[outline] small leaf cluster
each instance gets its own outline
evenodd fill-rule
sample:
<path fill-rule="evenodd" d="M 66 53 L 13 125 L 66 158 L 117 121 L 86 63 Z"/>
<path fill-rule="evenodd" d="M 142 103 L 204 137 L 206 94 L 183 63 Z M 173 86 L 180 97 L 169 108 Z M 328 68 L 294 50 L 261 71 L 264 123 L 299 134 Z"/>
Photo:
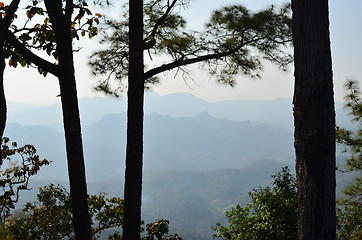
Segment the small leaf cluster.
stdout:
<path fill-rule="evenodd" d="M 71 27 L 72 37 L 77 39 L 78 40 L 80 39 L 79 32 L 82 37 L 86 37 L 86 33 L 90 39 L 92 38 L 98 34 L 98 27 L 94 25 L 100 23 L 100 19 L 102 16 L 102 14 L 98 13 L 93 14 L 89 8 L 88 9 L 88 4 L 84 1 L 82 1 L 78 4 L 74 5 L 74 7 L 78 12 L 76 16 L 74 18 L 71 24 Z"/>
<path fill-rule="evenodd" d="M 36 148 L 32 145 L 26 145 L 19 147 L 15 141 L 10 144 L 9 138 L 3 138 L 1 144 L 1 165 L 3 169 L 0 170 L 0 188 L 2 192 L 0 196 L 0 220 L 2 225 L 10 214 L 10 210 L 14 208 L 19 196 L 21 190 L 28 190 L 29 179 L 33 176 L 37 174 L 41 167 L 51 164 L 48 160 L 45 159 L 41 160 L 37 154 Z"/>
<path fill-rule="evenodd" d="M 2 20 L 6 17 L 8 9 L 9 9 L 9 6 L 4 4 L 4 2 L 0 2 L 0 19 Z M 15 13 L 14 18 L 17 18 L 17 16 Z"/>
<path fill-rule="evenodd" d="M 225 214 L 228 220 L 229 226 L 225 227 L 218 223 L 212 228 L 214 231 L 213 239 L 219 238 L 227 240 L 260 239 L 278 239 L 282 240 L 289 239 L 298 239 L 297 217 L 298 218 L 296 179 L 285 166 L 282 171 L 273 176 L 274 181 L 272 182 L 273 188 L 268 187 L 255 189 L 249 193 L 250 198 L 250 202 L 244 207 L 237 205 Z"/>
<path fill-rule="evenodd" d="M 169 221 L 164 219 L 158 220 L 160 219 L 156 219 L 156 221 L 152 223 L 147 224 L 146 226 L 147 236 L 143 237 L 142 240 L 182 240 L 182 239 L 177 233 L 172 235 L 166 235 L 169 233 L 169 229 L 168 224 L 169 226 Z"/>
<path fill-rule="evenodd" d="M 3 47 L 4 45 L 3 54 L 6 59 L 9 59 L 8 63 L 10 67 L 16 67 L 20 64 L 23 68 L 24 67 L 30 64 L 30 62 L 22 56 L 19 53 L 19 52 L 14 49 L 10 50 L 7 42 L 4 38 L 4 42 L 2 46 Z M 9 6 L 4 4 L 3 2 L 0 2 L 0 15 L 1 27 L 5 27 L 5 18 L 8 14 L 7 13 L 9 10 Z M 18 17 L 15 13 L 12 19 L 13 20 L 17 18 Z M 19 36 L 21 37 L 19 38 L 24 40 L 27 36 Z M 15 28 L 12 25 L 11 28 Z"/>
<path fill-rule="evenodd" d="M 115 227 L 119 227 L 123 225 L 123 208 L 124 204 L 124 200 L 116 197 L 110 198 L 112 199 L 105 198 L 106 194 L 102 193 L 98 195 L 93 195 L 89 197 L 88 202 L 90 215 L 92 220 L 94 224 L 93 223 L 92 231 L 94 236 L 106 229 L 109 229 Z"/>

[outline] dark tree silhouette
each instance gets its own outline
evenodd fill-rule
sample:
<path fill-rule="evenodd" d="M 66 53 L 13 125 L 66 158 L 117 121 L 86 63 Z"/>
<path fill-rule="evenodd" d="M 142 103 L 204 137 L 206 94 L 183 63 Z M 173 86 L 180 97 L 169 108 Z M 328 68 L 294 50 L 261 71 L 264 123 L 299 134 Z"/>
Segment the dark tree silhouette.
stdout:
<path fill-rule="evenodd" d="M 332 67 L 329 32 L 328 0 L 315 1 L 311 0 L 292 0 L 293 20 L 293 35 L 295 70 L 294 115 L 295 123 L 295 136 L 296 168 L 298 187 L 298 198 L 299 210 L 298 229 L 299 239 L 336 239 L 336 233 L 335 166 L 335 117 L 333 93 Z"/>
<path fill-rule="evenodd" d="M 127 138 L 126 161 L 125 183 L 124 194 L 124 213 L 123 240 L 140 240 L 141 206 L 142 182 L 143 148 L 143 125 L 144 87 L 143 44 L 143 0 L 132 0 L 129 4 L 129 48 L 128 97 L 127 126 Z"/>
<path fill-rule="evenodd" d="M 4 48 L 5 42 L 5 36 L 4 31 L 9 28 L 14 18 L 14 15 L 18 7 L 20 0 L 13 0 L 9 5 L 6 10 L 6 14 L 4 18 L 2 13 L 1 15 L 0 13 L 0 143 L 1 143 L 3 136 L 3 135 L 5 128 L 7 116 L 7 107 L 4 89 L 4 73 L 6 65 L 5 62 Z M 0 167 L 2 163 L 2 155 L 0 151 Z M 5 6 L 1 6 L 1 8 L 5 8 Z M 5 9 L 0 12 L 5 12 Z"/>
<path fill-rule="evenodd" d="M 62 12 L 62 0 L 45 0 L 45 5 L 51 21 L 53 25 L 56 42 L 56 47 L 59 58 L 59 74 L 57 75 L 59 82 L 62 106 L 68 164 L 68 169 L 73 216 L 73 222 L 76 239 L 91 239 L 91 227 L 87 201 L 87 190 L 81 130 L 75 75 L 74 70 L 72 39 L 70 30 L 71 22 L 71 17 L 74 9 L 72 0 L 67 0 L 65 13 Z"/>
<path fill-rule="evenodd" d="M 39 72 L 45 75 L 49 72 L 58 78 L 59 82 L 65 135 L 71 198 L 72 202 L 73 220 L 74 230 L 76 239 L 89 240 L 91 237 L 91 228 L 87 202 L 87 190 L 80 122 L 73 57 L 73 38 L 78 38 L 77 32 L 74 27 L 75 23 L 71 17 L 76 7 L 79 11 L 76 18 L 80 20 L 88 11 L 84 2 L 80 2 L 76 4 L 71 0 L 44 0 L 45 10 L 38 6 L 38 2 L 33 0 L 33 6 L 29 6 L 27 13 L 28 19 L 32 18 L 36 14 L 43 15 L 47 14 L 48 18 L 41 24 L 36 25 L 28 31 L 17 37 L 13 32 L 6 28 L 1 27 L 2 35 L 8 42 L 8 54 L 11 59 L 15 67 L 18 62 L 25 66 L 32 63 L 38 66 Z M 54 64 L 34 54 L 31 50 L 32 48 L 44 50 L 58 60 L 58 64 Z M 89 34 L 90 37 L 96 34 L 93 26 L 91 25 L 93 21 L 87 21 Z M 37 39 L 30 44 L 26 41 Z M 46 22 L 50 21 L 51 25 Z"/>

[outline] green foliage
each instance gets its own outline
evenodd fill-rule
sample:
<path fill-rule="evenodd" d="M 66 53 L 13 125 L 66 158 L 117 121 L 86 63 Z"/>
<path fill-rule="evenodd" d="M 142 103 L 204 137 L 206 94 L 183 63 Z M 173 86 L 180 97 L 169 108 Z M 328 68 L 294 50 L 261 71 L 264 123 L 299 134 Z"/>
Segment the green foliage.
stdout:
<path fill-rule="evenodd" d="M 185 79 L 190 76 L 186 66 L 195 63 L 201 63 L 200 68 L 207 70 L 218 78 L 220 82 L 233 85 L 235 74 L 242 73 L 255 78 L 258 74 L 262 67 L 262 59 L 266 59 L 277 64 L 283 69 L 292 61 L 292 57 L 287 53 L 287 47 L 291 41 L 291 28 L 290 7 L 286 6 L 278 9 L 272 6 L 260 12 L 252 13 L 242 6 L 238 5 L 229 6 L 214 12 L 204 31 L 199 32 L 186 29 L 186 21 L 179 13 L 189 6 L 189 1 L 175 0 L 171 1 L 161 0 L 144 1 L 144 50 L 148 51 L 151 61 L 155 57 L 167 57 L 171 61 L 150 69 L 146 67 L 145 76 L 146 86 L 150 78 L 155 83 L 154 77 L 158 74 L 175 68 Z M 128 68 L 128 5 L 124 7 L 123 21 L 106 20 L 105 25 L 101 31 L 103 33 L 101 43 L 104 49 L 91 55 L 90 63 L 94 74 L 104 76 L 97 89 L 108 94 L 116 94 L 125 87 L 122 79 L 127 78 Z M 114 78 L 120 81 L 116 89 L 112 89 L 109 81 Z"/>
<path fill-rule="evenodd" d="M 348 92 L 348 93 L 345 97 L 346 103 L 345 108 L 349 110 L 349 114 L 354 118 L 351 120 L 357 124 L 357 131 L 352 131 L 342 128 L 337 127 L 336 132 L 337 142 L 346 146 L 346 151 L 351 155 L 346 160 L 344 167 L 340 168 L 339 170 L 346 173 L 353 174 L 355 176 L 351 184 L 345 188 L 343 195 L 337 200 L 338 207 L 337 212 L 339 221 L 337 226 L 338 230 L 338 237 L 341 239 L 361 239 L 362 233 L 362 158 L 361 154 L 362 140 L 361 135 L 362 137 L 362 106 L 360 97 L 361 95 L 358 85 L 358 81 L 352 80 L 348 80 L 345 86 Z"/>
<path fill-rule="evenodd" d="M 72 222 L 72 216 L 70 195 L 65 188 L 59 185 L 56 186 L 52 184 L 48 186 L 40 188 L 35 202 L 26 204 L 23 209 L 25 216 L 21 217 L 13 217 L 8 220 L 6 224 L 6 228 L 8 235 L 12 236 L 12 239 L 74 239 L 74 232 Z M 103 231 L 122 226 L 123 222 L 123 199 L 115 197 L 108 199 L 104 193 L 97 195 L 91 195 L 88 199 L 89 210 L 92 222 L 92 239 L 98 239 L 104 236 Z M 182 240 L 177 234 L 171 235 L 167 235 L 169 230 L 168 227 L 169 221 L 163 219 L 146 225 L 147 236 L 142 239 L 147 240 Z M 122 239 L 122 235 L 115 230 L 107 239 L 114 239 L 112 240 Z"/>
<path fill-rule="evenodd" d="M 182 240 L 182 239 L 177 233 L 173 235 L 166 235 L 169 233 L 169 229 L 168 224 L 169 226 L 169 221 L 164 219 L 159 220 L 158 218 L 156 221 L 148 224 L 146 226 L 147 235 L 146 236 L 141 238 L 143 240 Z M 111 235 L 106 239 L 113 240 L 122 240 L 122 236 L 119 232 L 115 232 L 115 233 Z"/>
<path fill-rule="evenodd" d="M 47 53 L 47 55 L 52 57 L 57 63 L 58 59 L 58 53 L 56 47 L 55 36 L 52 24 L 45 8 L 41 4 L 42 1 L 33 0 L 29 5 L 25 7 L 27 20 L 24 24 L 22 23 L 17 24 L 15 23 L 10 26 L 11 31 L 15 34 L 20 42 L 29 49 L 41 50 Z M 100 23 L 101 14 L 97 13 L 93 15 L 85 1 L 80 1 L 76 4 L 73 5 L 74 9 L 73 13 L 75 16 L 72 20 L 69 28 L 72 38 L 78 40 L 87 35 L 90 39 L 98 34 L 98 29 L 95 25 Z M 4 53 L 5 58 L 9 59 L 9 66 L 16 68 L 19 64 L 23 67 L 32 65 L 31 62 L 25 58 L 11 45 L 6 40 L 5 44 Z M 0 7 L 0 15 L 6 15 L 7 6 Z M 38 68 L 38 72 L 46 76 L 47 72 L 40 68 Z"/>
<path fill-rule="evenodd" d="M 360 171 L 362 168 L 362 158 L 361 154 L 362 140 L 362 127 L 361 129 L 362 121 L 362 106 L 360 97 L 361 93 L 360 93 L 358 85 L 358 81 L 348 80 L 345 86 L 347 89 L 348 93 L 345 97 L 346 103 L 345 108 L 349 110 L 349 115 L 352 116 L 352 121 L 356 123 L 358 128 L 355 132 L 342 128 L 337 127 L 336 135 L 338 143 L 342 144 L 348 147 L 348 152 L 352 155 L 346 160 L 345 169 L 342 171 Z"/>
<path fill-rule="evenodd" d="M 26 217 L 20 218 L 14 218 L 9 220 L 7 224 L 7 228 L 15 239 L 74 239 L 74 232 L 72 222 L 71 202 L 70 195 L 65 188 L 59 185 L 56 186 L 52 184 L 46 187 L 40 188 L 39 192 L 37 195 L 37 201 L 33 203 L 27 203 L 23 209 Z M 90 196 L 88 200 L 90 214 L 93 225 L 92 230 L 93 238 L 96 239 L 103 230 L 121 226 L 123 222 L 123 200 L 115 197 L 110 199 L 106 198 L 104 194 Z"/>
<path fill-rule="evenodd" d="M 26 214 L 24 218 L 19 218 L 10 219 L 7 224 L 7 228 L 11 233 L 14 239 L 63 239 L 66 237 L 73 239 L 72 221 L 71 208 L 71 203 L 69 194 L 63 187 L 51 185 L 48 187 L 40 188 L 37 198 L 37 202 L 33 203 L 27 203 L 23 209 L 24 213 Z"/>
<path fill-rule="evenodd" d="M 182 239 L 177 233 L 173 235 L 170 235 L 166 236 L 169 232 L 169 226 L 168 228 L 169 222 L 169 221 L 164 219 L 158 220 L 158 218 L 155 222 L 147 224 L 146 226 L 147 236 L 142 238 L 142 240 L 155 240 L 153 239 L 162 240 L 182 240 Z"/>
<path fill-rule="evenodd" d="M 41 160 L 37 154 L 37 151 L 33 145 L 25 145 L 21 147 L 18 147 L 16 142 L 12 142 L 11 145 L 9 138 L 3 138 L 1 144 L 1 154 L 2 158 L 0 174 L 0 187 L 2 191 L 0 198 L 0 222 L 2 226 L 6 219 L 10 214 L 10 210 L 14 209 L 16 201 L 18 203 L 20 191 L 24 190 L 28 190 L 29 179 L 33 176 L 37 174 L 41 167 L 51 163 L 45 159 Z"/>
<path fill-rule="evenodd" d="M 350 205 L 346 204 L 348 205 L 342 206 L 344 207 L 340 206 L 337 208 L 337 239 L 346 240 L 344 239 L 353 240 L 361 240 L 362 232 L 362 209 L 360 206 Z"/>
<path fill-rule="evenodd" d="M 123 199 L 115 197 L 111 198 L 112 199 L 105 198 L 106 194 L 102 193 L 98 195 L 91 195 L 88 200 L 89 206 L 90 215 L 92 219 L 94 225 L 92 228 L 92 232 L 95 237 L 105 229 L 109 229 L 114 227 L 118 227 L 122 226 L 123 222 Z"/>
<path fill-rule="evenodd" d="M 291 30 L 290 5 L 277 9 L 273 6 L 261 11 L 254 13 L 251 12 L 243 6 L 239 5 L 231 5 L 223 8 L 213 13 L 210 21 L 207 25 L 207 33 L 209 36 L 209 44 L 215 48 L 222 52 L 235 51 L 229 58 L 223 58 L 229 66 L 226 68 L 217 61 L 212 61 L 212 71 L 217 72 L 220 64 L 222 68 L 219 73 L 219 77 L 221 82 L 232 84 L 233 82 L 232 76 L 240 72 L 251 77 L 258 77 L 258 70 L 262 70 L 262 64 L 261 59 L 263 58 L 275 63 L 285 70 L 287 65 L 292 61 L 292 57 L 285 52 L 285 48 L 291 40 Z"/>
<path fill-rule="evenodd" d="M 298 235 L 297 228 L 297 193 L 295 177 L 290 173 L 288 167 L 283 167 L 282 171 L 273 176 L 274 181 L 272 182 L 273 188 L 268 187 L 255 189 L 249 193 L 250 201 L 243 209 L 240 205 L 236 205 L 232 210 L 227 212 L 226 216 L 228 220 L 229 226 L 225 227 L 218 223 L 212 228 L 214 231 L 213 239 L 219 238 L 227 240 L 258 239 L 297 239 Z"/>

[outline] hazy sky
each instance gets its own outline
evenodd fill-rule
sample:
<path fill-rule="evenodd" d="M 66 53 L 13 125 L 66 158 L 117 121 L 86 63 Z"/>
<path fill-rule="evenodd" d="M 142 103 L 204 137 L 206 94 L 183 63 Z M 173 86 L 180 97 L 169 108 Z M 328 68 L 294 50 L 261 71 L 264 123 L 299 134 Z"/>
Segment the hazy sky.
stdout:
<path fill-rule="evenodd" d="M 176 78 L 170 73 L 161 77 L 161 83 L 152 89 L 161 95 L 177 92 L 189 92 L 208 101 L 217 101 L 231 99 L 262 99 L 293 98 L 293 66 L 286 72 L 279 71 L 276 66 L 266 63 L 260 79 L 250 79 L 244 76 L 237 76 L 237 84 L 234 88 L 216 84 L 214 79 L 210 79 L 207 73 L 192 71 L 196 84 L 189 81 L 187 85 L 182 79 Z M 348 77 L 362 80 L 362 40 L 362 19 L 360 15 L 362 0 L 330 0 L 330 22 L 335 92 L 336 101 L 342 101 L 344 94 L 343 84 Z M 59 90 L 57 79 L 49 74 L 46 78 L 39 76 L 36 70 L 29 68 L 24 69 L 7 67 L 5 75 L 5 88 L 7 99 L 12 101 L 40 105 L 47 105 L 59 101 L 57 97 Z M 225 0 L 192 0 L 191 7 L 183 13 L 188 19 L 188 25 L 190 29 L 201 29 L 209 17 L 212 10 L 231 3 L 239 3 L 253 10 L 261 9 L 271 4 L 280 4 L 286 1 L 280 0 L 241 0 L 237 1 Z M 97 82 L 97 78 L 91 75 L 87 63 L 87 58 L 93 51 L 98 49 L 97 38 L 90 40 L 85 40 L 81 51 L 75 54 L 76 75 L 79 97 L 92 97 L 101 95 L 94 92 L 93 87 Z M 18 14 L 21 14 L 21 8 Z"/>

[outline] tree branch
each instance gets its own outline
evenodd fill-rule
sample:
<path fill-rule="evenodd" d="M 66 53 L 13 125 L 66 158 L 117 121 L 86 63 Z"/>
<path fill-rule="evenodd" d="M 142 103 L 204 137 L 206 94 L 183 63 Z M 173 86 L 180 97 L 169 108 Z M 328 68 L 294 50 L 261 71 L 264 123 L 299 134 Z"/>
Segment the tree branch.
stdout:
<path fill-rule="evenodd" d="M 17 10 L 18 6 L 20 2 L 20 0 L 13 0 L 10 4 L 8 9 L 4 18 L 4 23 L 6 28 L 9 28 L 14 18 L 14 15 Z"/>
<path fill-rule="evenodd" d="M 38 56 L 24 46 L 9 29 L 2 29 L 1 30 L 5 35 L 5 37 L 12 46 L 18 51 L 27 59 L 39 67 L 52 74 L 56 76 L 60 75 L 59 74 L 59 67 L 56 65 Z M 1 28 L 3 28 L 3 25 L 1 25 Z"/>
<path fill-rule="evenodd" d="M 237 50 L 232 50 L 224 52 L 209 54 L 189 59 L 182 59 L 176 60 L 173 62 L 156 67 L 145 72 L 144 77 L 145 80 L 150 78 L 162 72 L 172 70 L 172 69 L 191 64 L 209 60 L 223 57 L 228 56 L 237 52 Z"/>
<path fill-rule="evenodd" d="M 144 49 L 149 49 L 153 47 L 155 45 L 156 41 L 155 36 L 158 28 L 165 20 L 175 5 L 177 1 L 178 0 L 173 0 L 173 2 L 167 8 L 166 12 L 158 19 L 153 28 L 150 35 L 145 39 L 144 40 Z"/>

